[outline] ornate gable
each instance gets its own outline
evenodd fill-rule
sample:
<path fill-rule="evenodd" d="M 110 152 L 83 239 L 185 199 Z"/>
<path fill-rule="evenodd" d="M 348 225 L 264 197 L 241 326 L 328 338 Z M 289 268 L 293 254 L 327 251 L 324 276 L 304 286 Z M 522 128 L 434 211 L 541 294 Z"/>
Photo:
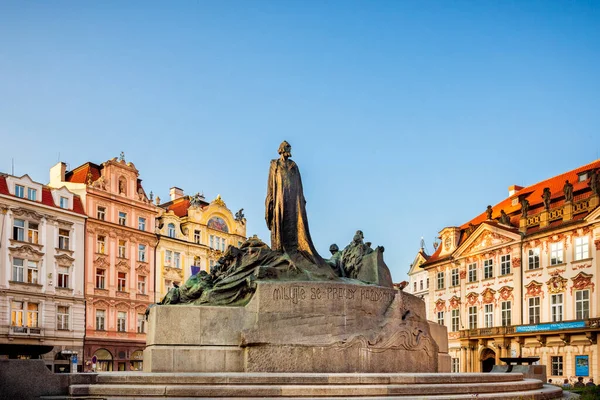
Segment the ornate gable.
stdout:
<path fill-rule="evenodd" d="M 483 291 L 481 295 L 482 295 L 483 303 L 486 304 L 495 303 L 495 295 L 496 291 L 488 287 L 488 288 Z"/>
<path fill-rule="evenodd" d="M 477 304 L 478 300 L 479 294 L 475 293 L 476 292 L 471 292 L 466 295 L 467 303 L 469 306 L 473 306 Z"/>
<path fill-rule="evenodd" d="M 115 267 L 116 267 L 117 271 L 122 272 L 128 273 L 130 269 L 130 267 L 129 263 L 125 260 L 119 260 Z"/>
<path fill-rule="evenodd" d="M 566 289 L 566 285 L 568 280 L 559 275 L 556 275 L 549 279 L 546 283 L 549 292 L 552 293 L 560 293 L 565 291 Z"/>
<path fill-rule="evenodd" d="M 584 273 L 585 272 L 579 272 L 575 277 L 571 278 L 573 285 L 570 289 L 571 295 L 574 290 L 581 290 L 590 288 L 593 293 L 595 284 L 592 281 L 593 275 Z"/>
<path fill-rule="evenodd" d="M 73 263 L 75 260 L 75 259 L 65 254 L 60 254 L 62 255 L 56 255 L 55 258 L 59 266 L 70 267 Z"/>
<path fill-rule="evenodd" d="M 44 253 L 38 251 L 32 246 L 28 244 L 24 244 L 18 247 L 14 247 L 8 248 L 13 256 L 17 256 L 25 258 L 33 259 L 37 260 L 41 259 L 44 255 Z"/>
<path fill-rule="evenodd" d="M 103 268 L 107 269 L 110 265 L 106 258 L 108 258 L 107 257 L 103 255 L 99 255 L 94 261 L 94 266 L 96 267 Z"/>
<path fill-rule="evenodd" d="M 439 312 L 440 311 L 445 311 L 446 307 L 445 300 L 439 299 L 438 299 L 435 304 L 436 304 L 435 310 Z"/>
<path fill-rule="evenodd" d="M 143 264 L 139 264 L 137 268 L 136 267 L 136 272 L 143 275 L 148 275 L 149 273 L 149 269 L 147 265 Z"/>
<path fill-rule="evenodd" d="M 483 223 L 465 240 L 457 250 L 454 257 L 462 256 L 466 256 L 479 253 L 500 247 L 511 243 L 518 242 L 520 239 L 519 235 L 503 228 L 500 228 Z"/>
<path fill-rule="evenodd" d="M 449 304 L 449 308 L 452 309 L 457 309 L 461 303 L 460 297 L 454 296 L 450 299 Z"/>
<path fill-rule="evenodd" d="M 536 297 L 541 296 L 542 298 L 544 297 L 544 293 L 542 288 L 543 284 L 534 280 L 528 284 L 524 286 L 527 289 L 525 294 L 525 298 L 532 297 Z"/>

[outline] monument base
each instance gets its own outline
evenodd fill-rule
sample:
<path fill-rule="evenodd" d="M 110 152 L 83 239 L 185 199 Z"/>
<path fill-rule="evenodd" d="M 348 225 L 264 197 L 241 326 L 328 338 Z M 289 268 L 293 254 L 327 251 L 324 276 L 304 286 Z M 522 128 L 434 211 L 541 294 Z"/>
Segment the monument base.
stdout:
<path fill-rule="evenodd" d="M 399 372 L 448 372 L 447 335 L 444 327 L 434 324 L 431 328 L 425 317 L 425 306 L 423 301 L 409 294 L 389 288 L 336 282 L 258 282 L 256 291 L 251 301 L 244 307 L 167 305 L 151 308 L 144 360 L 144 372 L 309 372 L 330 373 L 353 372 L 376 373 Z"/>

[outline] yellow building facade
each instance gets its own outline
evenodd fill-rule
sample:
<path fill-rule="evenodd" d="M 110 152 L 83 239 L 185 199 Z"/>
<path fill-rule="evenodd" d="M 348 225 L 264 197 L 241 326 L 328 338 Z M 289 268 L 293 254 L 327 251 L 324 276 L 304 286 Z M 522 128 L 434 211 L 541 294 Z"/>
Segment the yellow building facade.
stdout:
<path fill-rule="evenodd" d="M 156 291 L 161 299 L 174 284 L 178 285 L 184 282 L 198 270 L 209 271 L 230 245 L 238 247 L 246 240 L 246 221 L 241 209 L 235 216 L 227 207 L 219 195 L 212 202 L 207 202 L 203 195 L 197 194 L 193 196 L 184 195 L 181 189 L 175 187 L 170 190 L 171 201 L 160 205 L 161 213 L 157 220 L 156 232 L 159 239 L 156 251 Z"/>

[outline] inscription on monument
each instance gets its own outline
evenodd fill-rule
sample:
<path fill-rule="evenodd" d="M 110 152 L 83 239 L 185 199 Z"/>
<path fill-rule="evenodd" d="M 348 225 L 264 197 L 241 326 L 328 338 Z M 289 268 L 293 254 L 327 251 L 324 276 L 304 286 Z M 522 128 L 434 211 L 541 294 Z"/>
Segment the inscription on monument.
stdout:
<path fill-rule="evenodd" d="M 393 301 L 396 292 L 366 287 L 362 288 L 326 287 L 306 287 L 302 285 L 294 285 L 292 286 L 285 286 L 278 288 L 274 288 L 272 295 L 273 300 L 288 302 L 293 304 L 297 304 L 302 301 L 328 300 L 333 301 L 337 301 L 345 299 L 350 300 L 369 301 L 373 302 L 386 301 Z"/>

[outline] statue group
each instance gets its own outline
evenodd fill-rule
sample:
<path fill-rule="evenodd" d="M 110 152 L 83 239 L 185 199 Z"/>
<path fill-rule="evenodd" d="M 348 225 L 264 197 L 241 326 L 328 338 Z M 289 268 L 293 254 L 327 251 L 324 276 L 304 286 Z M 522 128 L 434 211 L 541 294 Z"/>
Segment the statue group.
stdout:
<path fill-rule="evenodd" d="M 171 288 L 159 304 L 234 305 L 244 306 L 251 299 L 256 287 L 257 281 L 342 281 L 367 285 L 375 285 L 393 288 L 390 272 L 383 260 L 383 247 L 371 248 L 370 243 L 364 243 L 363 232 L 357 231 L 351 243 L 341 252 L 336 244 L 329 247 L 333 257 L 326 260 L 319 255 L 311 239 L 301 177 L 298 166 L 291 158 L 291 145 L 284 140 L 278 148 L 279 158 L 271 161 L 270 165 L 265 206 L 265 218 L 267 226 L 271 232 L 271 248 L 255 236 L 248 239 L 238 248 L 230 245 L 209 272 L 203 271 L 191 276 L 182 286 Z M 240 218 L 244 217 L 240 209 Z"/>

